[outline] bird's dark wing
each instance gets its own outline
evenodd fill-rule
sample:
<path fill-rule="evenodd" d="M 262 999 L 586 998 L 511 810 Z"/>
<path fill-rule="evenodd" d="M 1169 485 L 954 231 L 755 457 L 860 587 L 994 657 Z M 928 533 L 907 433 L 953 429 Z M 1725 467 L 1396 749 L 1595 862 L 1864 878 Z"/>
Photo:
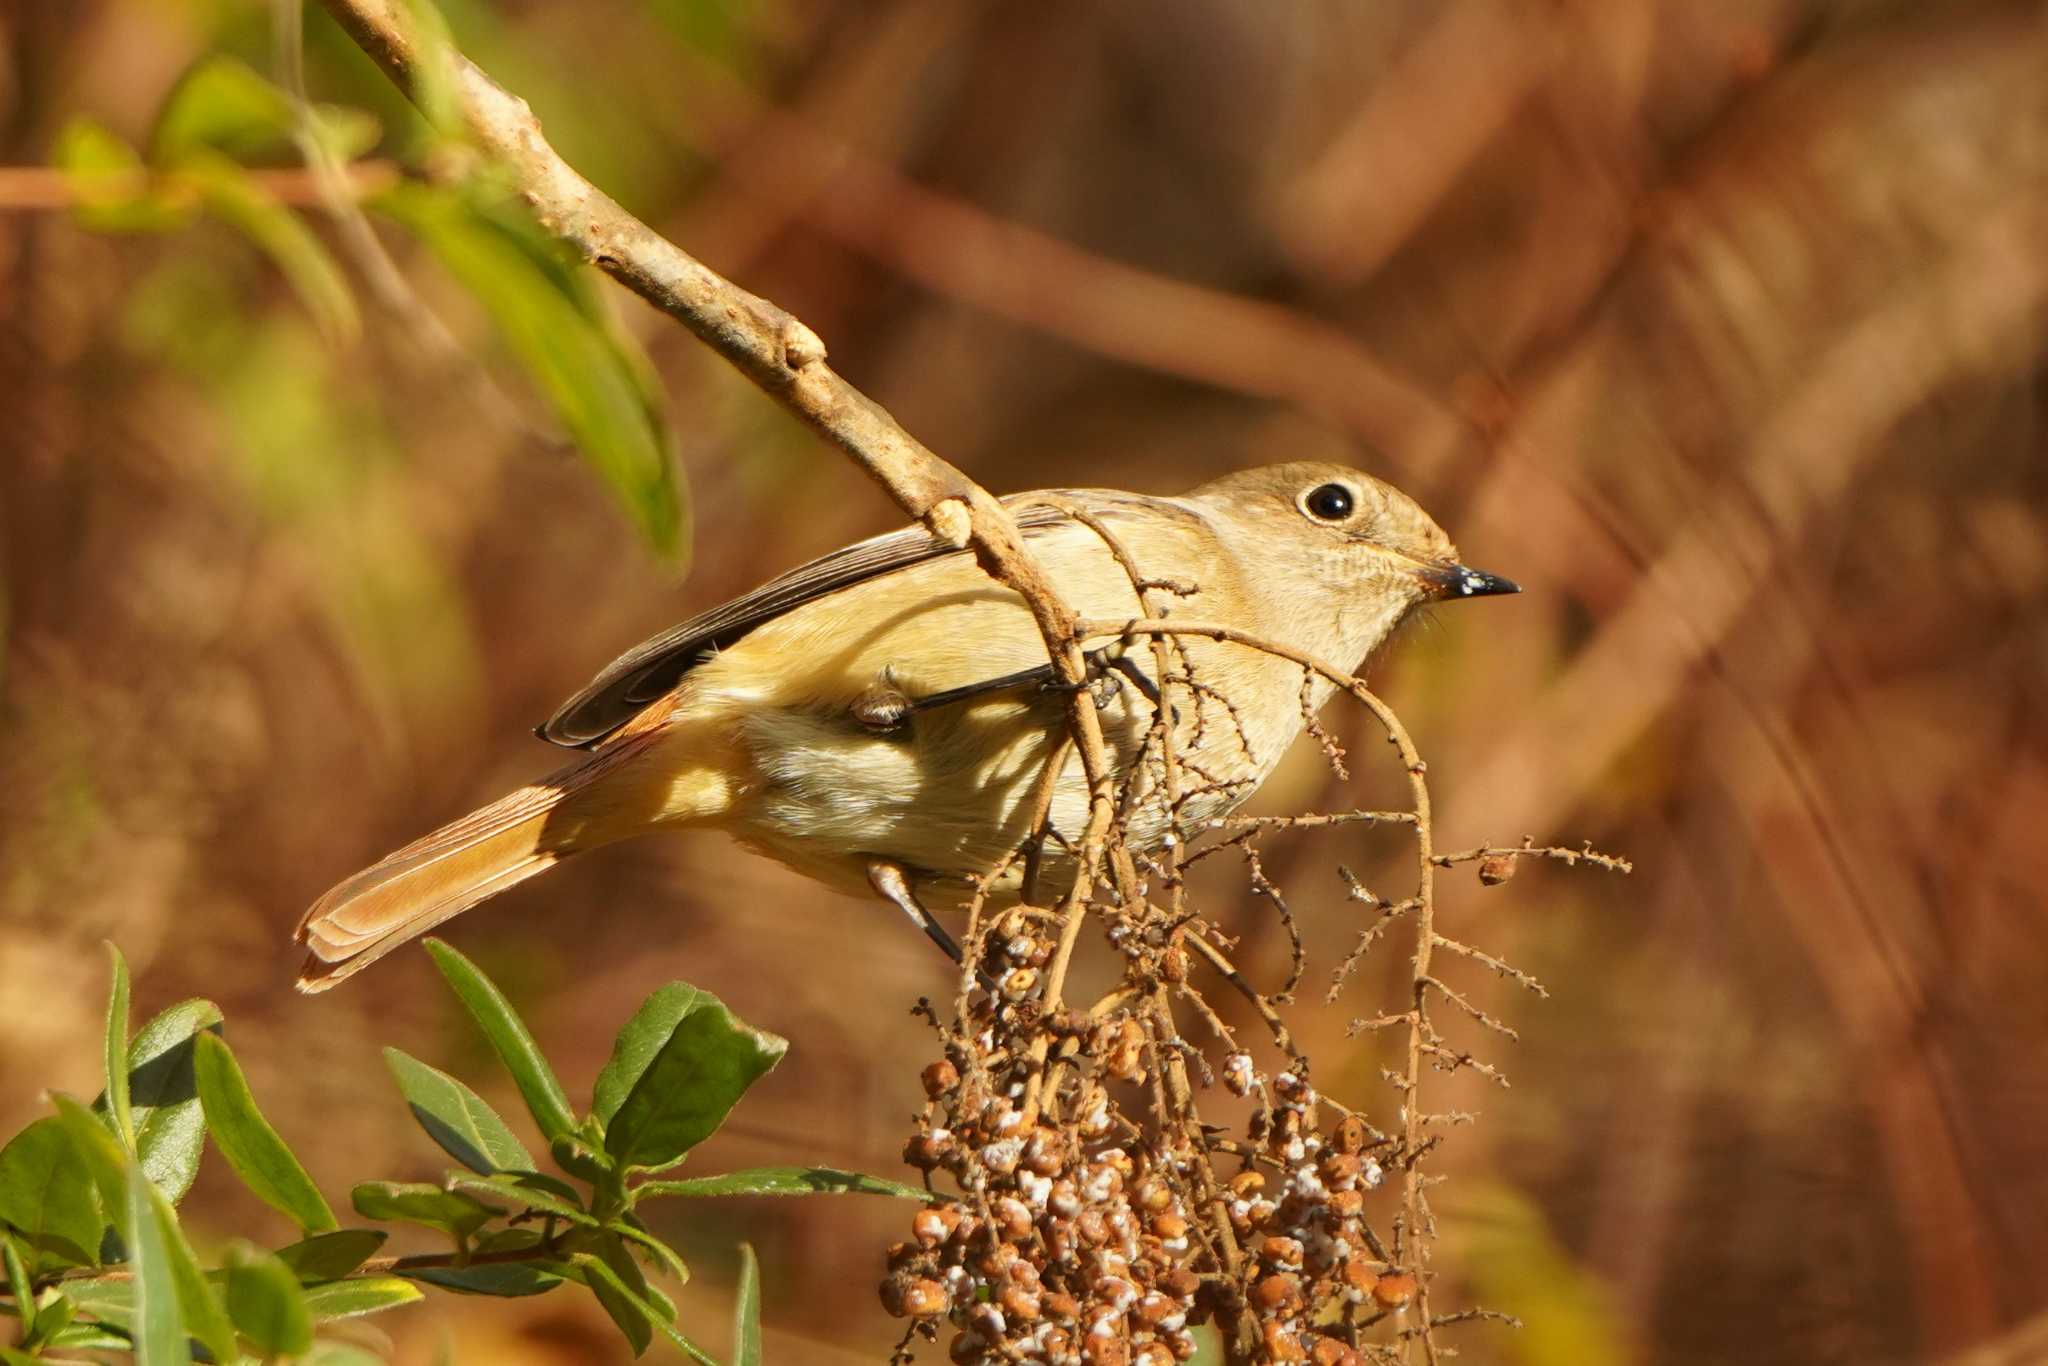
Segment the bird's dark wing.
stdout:
<path fill-rule="evenodd" d="M 659 634 L 633 648 L 604 669 L 590 684 L 562 705 L 536 733 L 552 743 L 574 748 L 591 746 L 616 730 L 644 707 L 671 691 L 691 669 L 713 652 L 732 644 L 757 626 L 844 587 L 937 558 L 964 553 L 917 526 L 867 539 L 799 567 L 748 593 Z M 1042 505 L 1021 510 L 1015 519 L 1026 533 L 1066 520 L 1062 513 Z"/>

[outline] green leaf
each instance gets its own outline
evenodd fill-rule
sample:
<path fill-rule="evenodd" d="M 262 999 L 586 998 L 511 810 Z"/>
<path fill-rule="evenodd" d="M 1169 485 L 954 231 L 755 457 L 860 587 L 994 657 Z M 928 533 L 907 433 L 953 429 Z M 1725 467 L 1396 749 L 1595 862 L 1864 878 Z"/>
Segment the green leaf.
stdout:
<path fill-rule="evenodd" d="M 789 1047 L 786 1040 L 741 1024 L 717 998 L 704 994 L 682 1017 L 633 1085 L 606 1128 L 606 1148 L 620 1165 L 658 1168 L 673 1165 L 717 1128 L 747 1089 L 778 1062 Z"/>
<path fill-rule="evenodd" d="M 273 261 L 329 342 L 348 342 L 359 334 L 360 320 L 349 282 L 324 245 L 301 218 L 281 203 L 238 164 L 216 153 L 192 153 L 180 164 L 180 177 L 197 188 L 206 211 L 243 234 Z"/>
<path fill-rule="evenodd" d="M 602 1186 L 615 1180 L 615 1172 L 610 1157 L 577 1134 L 564 1134 L 550 1143 L 550 1155 L 562 1170 L 580 1179 Z"/>
<path fill-rule="evenodd" d="M 377 1181 L 357 1184 L 350 1193 L 355 1210 L 364 1217 L 384 1221 L 406 1221 L 438 1229 L 462 1240 L 505 1211 L 482 1203 L 469 1195 L 430 1184 Z"/>
<path fill-rule="evenodd" d="M 713 999 L 698 988 L 684 982 L 670 982 L 648 995 L 616 1037 L 611 1056 L 598 1075 L 593 1091 L 592 1114 L 606 1126 L 684 1017 Z"/>
<path fill-rule="evenodd" d="M 64 1294 L 78 1309 L 125 1332 L 133 1330 L 135 1308 L 135 1286 L 131 1275 L 74 1280 L 68 1280 L 63 1283 Z"/>
<path fill-rule="evenodd" d="M 290 151 L 298 118 L 289 95 L 232 56 L 216 55 L 203 58 L 185 72 L 162 103 L 151 141 L 154 157 L 160 165 L 175 162 L 196 151 L 213 150 L 246 160 Z"/>
<path fill-rule="evenodd" d="M 242 1070 L 225 1042 L 215 1035 L 203 1033 L 195 1037 L 195 1074 L 208 1128 L 218 1149 L 247 1187 L 261 1199 L 294 1220 L 305 1234 L 328 1232 L 338 1227 L 334 1215 L 309 1175 L 257 1107 Z"/>
<path fill-rule="evenodd" d="M 82 1351 L 133 1352 L 133 1344 L 128 1336 L 98 1323 L 88 1322 L 74 1322 L 56 1331 L 48 1340 L 48 1346 Z"/>
<path fill-rule="evenodd" d="M 763 1351 L 758 1263 L 753 1248 L 743 1241 L 740 1245 L 740 1266 L 734 1313 L 734 1352 L 731 1366 L 762 1366 Z"/>
<path fill-rule="evenodd" d="M 46 1289 L 34 1302 L 33 1329 L 24 1328 L 22 1344 L 26 1346 L 49 1346 L 73 1341 L 81 1335 L 73 1323 L 78 1307 L 53 1286 Z"/>
<path fill-rule="evenodd" d="M 408 1280 L 393 1275 L 339 1280 L 305 1288 L 304 1301 L 315 1320 L 323 1322 L 372 1314 L 416 1302 L 422 1298 L 422 1292 Z"/>
<path fill-rule="evenodd" d="M 475 1264 L 461 1268 L 423 1268 L 406 1273 L 411 1278 L 461 1293 L 501 1297 L 524 1297 L 544 1293 L 561 1284 L 564 1278 L 541 1262 L 509 1262 L 490 1264 Z"/>
<path fill-rule="evenodd" d="M 63 1265 L 95 1264 L 104 1222 L 93 1176 L 59 1117 L 45 1117 L 30 1124 L 0 1150 L 0 1218 L 45 1259 Z"/>
<path fill-rule="evenodd" d="M 492 1107 L 460 1080 L 395 1048 L 384 1049 L 385 1058 L 419 1125 L 448 1153 L 473 1171 L 488 1174 L 495 1172 L 531 1172 L 535 1166 L 532 1156 Z"/>
<path fill-rule="evenodd" d="M 103 1063 L 105 1074 L 109 1117 L 115 1135 L 131 1153 L 136 1151 L 136 1133 L 131 1103 L 127 1036 L 130 1006 L 130 980 L 126 963 L 117 946 L 108 941 L 106 945 L 111 965 L 111 984 L 105 1027 Z"/>
<path fill-rule="evenodd" d="M 479 1193 L 493 1198 L 514 1201 L 556 1216 L 576 1225 L 595 1228 L 600 1226 L 600 1220 L 578 1203 L 547 1189 L 502 1178 L 485 1179 L 452 1175 L 449 1184 L 455 1189 Z"/>
<path fill-rule="evenodd" d="M 779 1166 L 743 1170 L 704 1177 L 643 1182 L 631 1189 L 635 1201 L 648 1197 L 779 1196 L 859 1193 L 912 1199 L 927 1203 L 941 1197 L 924 1189 L 865 1174 L 823 1167 Z"/>
<path fill-rule="evenodd" d="M 139 1180 L 146 1190 L 155 1234 L 161 1239 L 186 1334 L 200 1341 L 217 1362 L 233 1362 L 237 1355 L 234 1329 L 216 1292 L 200 1266 L 180 1226 L 175 1211 L 137 1163 L 130 1163 L 128 1172 L 131 1183 Z"/>
<path fill-rule="evenodd" d="M 226 1307 L 235 1329 L 264 1357 L 297 1356 L 311 1348 L 312 1319 L 295 1273 L 278 1257 L 242 1242 L 231 1246 L 226 1260 Z"/>
<path fill-rule="evenodd" d="M 182 1366 L 192 1359 L 181 1319 L 178 1286 L 162 1226 L 156 1218 L 151 1198 L 155 1189 L 138 1165 L 129 1169 L 125 1184 L 125 1225 L 132 1230 L 129 1247 L 132 1276 L 131 1322 L 138 1366 Z"/>
<path fill-rule="evenodd" d="M 128 1046 L 128 1078 L 137 1153 L 147 1174 L 174 1204 L 188 1191 L 197 1173 L 204 1147 L 205 1121 L 197 1090 L 193 1062 L 193 1037 L 202 1030 L 218 1030 L 222 1016 L 213 1002 L 195 998 L 169 1007 L 146 1023 Z M 94 1103 L 97 1111 L 108 1113 L 106 1095 Z"/>
<path fill-rule="evenodd" d="M 388 1236 L 382 1231 L 363 1229 L 342 1229 L 317 1235 L 278 1249 L 274 1255 L 302 1282 L 309 1283 L 338 1279 L 352 1273 L 380 1249 Z"/>
<path fill-rule="evenodd" d="M 69 1096 L 53 1092 L 51 1099 L 64 1133 L 98 1193 L 100 1212 L 104 1223 L 110 1223 L 122 1238 L 127 1238 L 130 1231 L 126 1221 L 126 1173 L 129 1159 L 102 1120 Z"/>
<path fill-rule="evenodd" d="M 31 1277 L 13 1238 L 0 1232 L 0 1257 L 4 1257 L 5 1271 L 9 1289 L 14 1301 L 14 1311 L 21 1323 L 21 1334 L 24 1341 L 32 1340 L 36 1329 L 37 1305 Z"/>
<path fill-rule="evenodd" d="M 577 1253 L 570 1260 L 570 1264 L 596 1294 L 599 1281 L 618 1299 L 629 1305 L 670 1344 L 703 1366 L 719 1366 L 716 1362 L 686 1337 L 646 1298 L 628 1287 L 615 1270 L 599 1257 L 589 1253 Z"/>
<path fill-rule="evenodd" d="M 602 1267 L 610 1274 L 594 1278 L 586 1276 L 584 1282 L 627 1339 L 635 1357 L 642 1355 L 651 1343 L 656 1322 L 672 1322 L 672 1315 L 664 1315 L 650 1296 L 644 1274 L 615 1237 L 599 1239 L 592 1265 Z"/>
<path fill-rule="evenodd" d="M 467 958 L 443 941 L 430 937 L 424 943 L 445 979 L 480 1028 L 514 1080 L 533 1118 L 549 1142 L 575 1131 L 576 1122 L 563 1089 L 528 1030 L 496 985 Z"/>
<path fill-rule="evenodd" d="M 688 546 L 687 505 L 667 427 L 645 357 L 606 316 L 580 267 L 514 201 L 493 202 L 435 187 L 403 185 L 378 199 L 377 205 L 416 235 L 451 275 L 481 303 L 511 354 L 519 361 L 600 477 L 613 489 L 654 549 L 672 557 Z"/>
<path fill-rule="evenodd" d="M 197 204 L 188 196 L 172 198 L 152 178 L 138 153 L 116 134 L 89 118 L 72 119 L 59 133 L 52 150 L 53 165 L 62 172 L 72 196 L 72 216 L 87 230 L 110 233 L 159 232 L 183 227 L 193 219 Z"/>

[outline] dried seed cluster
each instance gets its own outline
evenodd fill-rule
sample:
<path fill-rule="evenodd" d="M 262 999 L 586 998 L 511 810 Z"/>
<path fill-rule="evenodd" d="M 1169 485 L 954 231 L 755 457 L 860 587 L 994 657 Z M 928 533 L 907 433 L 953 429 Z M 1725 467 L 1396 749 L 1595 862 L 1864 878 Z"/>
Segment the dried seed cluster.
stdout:
<path fill-rule="evenodd" d="M 1114 1143 L 1109 1099 L 1092 1083 L 1078 1093 L 1082 1104 L 1057 1126 L 1029 1118 L 1016 1099 L 963 1079 L 952 1061 L 927 1067 L 923 1081 L 932 1103 L 926 1126 L 906 1147 L 906 1159 L 918 1167 L 949 1173 L 965 1194 L 914 1215 L 911 1239 L 892 1247 L 881 1299 L 892 1315 L 952 1323 L 949 1357 L 956 1363 L 1037 1362 L 1078 1366 L 1163 1366 L 1192 1357 L 1199 1279 L 1189 1268 L 1193 1243 L 1183 1202 L 1153 1156 Z"/>

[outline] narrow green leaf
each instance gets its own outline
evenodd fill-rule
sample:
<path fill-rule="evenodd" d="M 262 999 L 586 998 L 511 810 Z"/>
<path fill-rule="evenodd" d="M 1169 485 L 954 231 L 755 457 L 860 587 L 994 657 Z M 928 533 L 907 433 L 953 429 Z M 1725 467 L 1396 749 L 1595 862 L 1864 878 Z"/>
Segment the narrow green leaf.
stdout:
<path fill-rule="evenodd" d="M 127 1038 L 130 1009 L 130 978 L 125 960 L 116 945 L 109 941 L 106 945 L 110 960 L 111 982 L 105 1029 L 103 1062 L 110 1121 L 115 1135 L 129 1152 L 136 1152 L 136 1133 L 131 1104 Z"/>
<path fill-rule="evenodd" d="M 696 1178 L 647 1181 L 631 1188 L 634 1201 L 650 1197 L 779 1196 L 858 1193 L 912 1199 L 927 1203 L 941 1197 L 917 1187 L 861 1173 L 821 1167 L 779 1166 L 744 1170 Z"/>
<path fill-rule="evenodd" d="M 483 1179 L 456 1174 L 450 1177 L 450 1186 L 458 1190 L 477 1193 L 491 1198 L 516 1202 L 554 1215 L 575 1225 L 594 1228 L 601 1226 L 598 1219 L 579 1204 L 548 1190 L 500 1179 Z"/>
<path fill-rule="evenodd" d="M 514 1080 L 533 1118 L 549 1142 L 574 1132 L 577 1125 L 563 1089 L 523 1022 L 493 982 L 465 956 L 443 941 L 430 937 L 424 943 L 445 979 L 480 1028 Z"/>
<path fill-rule="evenodd" d="M 295 1274 L 280 1258 L 242 1242 L 230 1247 L 227 1258 L 225 1295 L 227 1310 L 235 1329 L 264 1357 L 297 1356 L 309 1350 L 312 1340 L 312 1318 Z"/>
<path fill-rule="evenodd" d="M 501 1297 L 524 1297 L 544 1293 L 561 1284 L 564 1278 L 537 1261 L 511 1263 L 477 1264 L 461 1268 L 423 1268 L 408 1273 L 410 1278 L 460 1293 Z"/>
<path fill-rule="evenodd" d="M 135 1284 L 131 1275 L 65 1281 L 63 1285 L 65 1297 L 81 1311 L 124 1332 L 132 1333 L 135 1321 Z"/>
<path fill-rule="evenodd" d="M 382 1231 L 363 1229 L 342 1229 L 317 1235 L 278 1249 L 274 1254 L 301 1282 L 309 1283 L 338 1279 L 352 1273 L 380 1249 L 388 1236 Z"/>
<path fill-rule="evenodd" d="M 734 1353 L 731 1366 L 762 1366 L 763 1351 L 758 1262 L 751 1244 L 741 1242 L 740 1247 L 740 1265 L 734 1315 Z"/>
<path fill-rule="evenodd" d="M 649 1295 L 644 1274 L 615 1238 L 600 1239 L 593 1264 L 603 1266 L 610 1275 L 593 1279 L 586 1276 L 585 1282 L 607 1314 L 626 1337 L 635 1357 L 642 1355 L 651 1343 L 656 1322 L 672 1322 L 672 1315 L 665 1316 Z"/>
<path fill-rule="evenodd" d="M 234 1329 L 216 1291 L 200 1267 L 170 1203 L 149 1179 L 138 1163 L 129 1164 L 130 1182 L 139 1178 L 147 1191 L 155 1233 L 160 1238 L 177 1296 L 180 1314 L 186 1334 L 202 1343 L 217 1362 L 233 1362 L 237 1355 Z"/>
<path fill-rule="evenodd" d="M 214 1034 L 201 1033 L 195 1043 L 195 1074 L 208 1128 L 218 1149 L 248 1188 L 267 1203 L 294 1220 L 305 1234 L 333 1231 L 337 1226 L 333 1213 L 309 1175 L 257 1107 L 242 1070 L 225 1042 Z"/>
<path fill-rule="evenodd" d="M 151 1198 L 155 1188 L 137 1165 L 129 1170 L 125 1184 L 125 1225 L 132 1230 L 129 1247 L 132 1276 L 132 1329 L 138 1366 L 183 1366 L 192 1359 L 181 1319 L 177 1283 L 162 1225 L 156 1220 Z"/>
<path fill-rule="evenodd" d="M 90 1322 L 76 1322 L 69 1324 L 52 1335 L 46 1344 L 51 1347 L 81 1351 L 126 1352 L 132 1353 L 134 1345 L 128 1336 L 98 1323 Z"/>
<path fill-rule="evenodd" d="M 61 1265 L 90 1265 L 95 1262 L 104 1225 L 94 1179 L 59 1117 L 45 1117 L 30 1124 L 0 1149 L 0 1219 L 15 1230 L 20 1238 L 46 1260 Z"/>
<path fill-rule="evenodd" d="M 649 1302 L 628 1287 L 614 1270 L 596 1255 L 578 1252 L 569 1263 L 583 1275 L 584 1283 L 596 1291 L 595 1282 L 602 1282 L 612 1292 L 634 1306 L 643 1318 L 673 1346 L 703 1366 L 719 1366 L 716 1362 L 686 1337 Z"/>
<path fill-rule="evenodd" d="M 664 1272 L 683 1284 L 690 1280 L 689 1268 L 674 1249 L 652 1233 L 643 1220 L 629 1211 L 607 1226 L 622 1236 L 639 1244 L 646 1254 L 654 1258 Z"/>
<path fill-rule="evenodd" d="M 394 1276 L 382 1276 L 345 1279 L 308 1287 L 303 1291 L 306 1306 L 316 1321 L 323 1322 L 372 1314 L 416 1302 L 422 1298 L 422 1292 L 408 1280 Z"/>
<path fill-rule="evenodd" d="M 39 1366 L 41 1359 L 39 1355 L 0 1345 L 0 1366 Z"/>
<path fill-rule="evenodd" d="M 470 1169 L 480 1173 L 533 1171 L 535 1164 L 529 1152 L 490 1105 L 460 1080 L 393 1047 L 384 1049 L 386 1061 L 418 1124 L 448 1153 Z"/>
<path fill-rule="evenodd" d="M 126 1221 L 126 1171 L 129 1160 L 103 1121 L 72 1098 L 61 1093 L 52 1093 L 50 1098 L 66 1135 L 90 1176 L 92 1184 L 97 1191 L 102 1219 L 124 1240 L 130 1234 Z M 106 1259 L 103 1240 L 102 1249 L 100 1260 Z"/>
<path fill-rule="evenodd" d="M 376 1182 L 361 1183 L 352 1188 L 351 1199 L 357 1212 L 367 1218 L 385 1221 L 406 1221 L 438 1229 L 462 1240 L 505 1211 L 482 1203 L 467 1194 L 424 1183 Z"/>
<path fill-rule="evenodd" d="M 741 1024 L 717 998 L 706 995 L 681 1019 L 639 1077 L 607 1126 L 606 1148 L 620 1165 L 658 1168 L 674 1164 L 717 1128 L 747 1089 L 778 1062 L 789 1047 L 786 1040 Z"/>
<path fill-rule="evenodd" d="M 24 1330 L 22 1342 L 26 1346 L 50 1346 L 79 1337 L 73 1330 L 73 1321 L 77 1313 L 77 1306 L 62 1294 L 59 1288 L 52 1286 L 36 1297 L 33 1307 L 33 1328 Z"/>
<path fill-rule="evenodd" d="M 678 981 L 665 984 L 647 997 L 617 1035 L 610 1058 L 599 1073 L 593 1091 L 591 1113 L 606 1126 L 684 1017 L 714 998 L 690 984 Z"/>
<path fill-rule="evenodd" d="M 350 285 L 330 253 L 302 218 L 280 202 L 239 165 L 218 153 L 200 152 L 187 156 L 179 166 L 180 179 L 195 186 L 207 211 L 248 238 L 277 267 L 329 342 L 351 342 L 360 332 L 360 319 Z"/>
<path fill-rule="evenodd" d="M 204 1148 L 205 1121 L 196 1086 L 193 1063 L 193 1036 L 203 1030 L 219 1031 L 222 1016 L 218 1006 L 204 999 L 191 999 L 169 1007 L 144 1024 L 127 1049 L 128 1082 L 136 1151 L 147 1174 L 174 1204 L 183 1198 L 196 1176 Z M 108 1114 L 109 1098 L 102 1094 L 94 1109 Z"/>
<path fill-rule="evenodd" d="M 22 1340 L 31 1340 L 35 1334 L 37 1313 L 37 1305 L 31 1277 L 13 1238 L 0 1233 L 0 1256 L 4 1256 L 5 1271 L 9 1289 L 15 1303 L 15 1312 L 21 1323 Z"/>
<path fill-rule="evenodd" d="M 504 343 L 544 395 L 597 474 L 611 486 L 657 552 L 674 556 L 688 545 L 687 504 L 656 387 L 648 382 L 645 357 L 604 313 L 584 273 L 515 201 L 493 202 L 440 188 L 404 185 L 378 199 L 378 206 L 419 237 L 445 268 L 487 311 Z"/>

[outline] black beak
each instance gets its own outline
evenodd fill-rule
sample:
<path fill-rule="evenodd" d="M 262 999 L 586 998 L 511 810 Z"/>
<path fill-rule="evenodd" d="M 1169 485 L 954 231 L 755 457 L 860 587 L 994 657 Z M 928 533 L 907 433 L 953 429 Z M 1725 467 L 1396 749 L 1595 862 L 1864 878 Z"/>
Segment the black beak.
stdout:
<path fill-rule="evenodd" d="M 1520 593 L 1520 586 L 1508 579 L 1459 564 L 1432 566 L 1424 571 L 1423 577 L 1435 590 L 1435 595 L 1441 600 Z"/>

